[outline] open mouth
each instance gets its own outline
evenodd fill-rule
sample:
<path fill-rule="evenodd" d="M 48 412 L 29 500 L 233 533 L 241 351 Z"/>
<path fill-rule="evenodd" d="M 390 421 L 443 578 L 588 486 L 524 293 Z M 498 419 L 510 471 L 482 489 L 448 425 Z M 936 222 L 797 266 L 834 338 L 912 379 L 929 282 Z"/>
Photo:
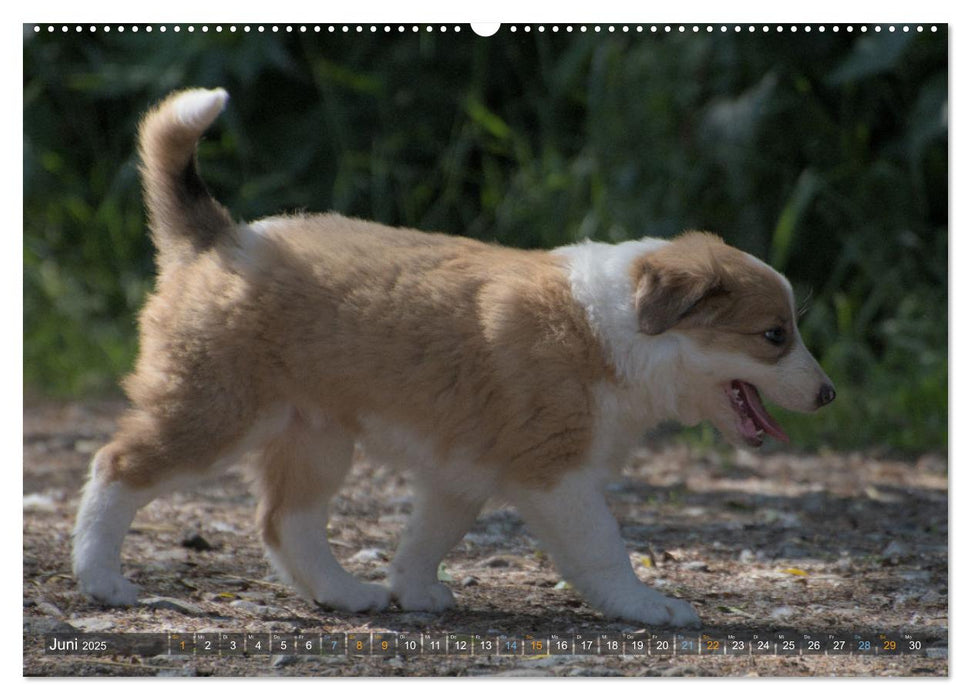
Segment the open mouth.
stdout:
<path fill-rule="evenodd" d="M 788 442 L 789 438 L 783 429 L 769 414 L 763 405 L 757 389 L 754 385 L 740 380 L 733 380 L 725 392 L 729 397 L 732 407 L 737 416 L 737 425 L 739 432 L 747 444 L 754 447 L 761 446 L 766 433 L 783 442 Z"/>

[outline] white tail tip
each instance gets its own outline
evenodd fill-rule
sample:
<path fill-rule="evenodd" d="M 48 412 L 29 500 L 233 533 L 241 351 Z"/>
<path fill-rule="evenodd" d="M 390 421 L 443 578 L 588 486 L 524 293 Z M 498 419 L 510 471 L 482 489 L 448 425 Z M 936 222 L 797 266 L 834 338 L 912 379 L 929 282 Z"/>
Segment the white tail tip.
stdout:
<path fill-rule="evenodd" d="M 229 97 L 228 92 L 220 87 L 212 90 L 200 89 L 189 90 L 178 96 L 174 106 L 180 122 L 186 126 L 200 131 L 208 127 L 223 110 Z"/>

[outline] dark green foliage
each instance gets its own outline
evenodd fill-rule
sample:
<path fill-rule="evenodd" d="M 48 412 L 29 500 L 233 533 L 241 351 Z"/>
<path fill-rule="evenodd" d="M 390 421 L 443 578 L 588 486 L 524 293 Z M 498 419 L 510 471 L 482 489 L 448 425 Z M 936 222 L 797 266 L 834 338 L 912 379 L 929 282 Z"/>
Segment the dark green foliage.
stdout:
<path fill-rule="evenodd" d="M 522 247 L 549 247 L 587 237 L 614 241 L 647 235 L 668 237 L 688 228 L 710 229 L 787 273 L 806 306 L 802 332 L 840 389 L 836 403 L 813 417 L 784 416 L 797 445 L 945 449 L 947 437 L 947 32 L 682 34 L 503 32 L 484 40 L 468 31 L 371 35 L 355 33 L 159 32 L 37 34 L 24 28 L 25 379 L 30 390 L 73 395 L 110 388 L 134 361 L 136 312 L 152 283 L 152 252 L 144 227 L 133 147 L 138 115 L 172 88 L 223 85 L 231 94 L 230 108 L 200 147 L 201 170 L 214 193 L 242 220 L 292 210 L 333 210 L 390 224 L 459 233 Z"/>

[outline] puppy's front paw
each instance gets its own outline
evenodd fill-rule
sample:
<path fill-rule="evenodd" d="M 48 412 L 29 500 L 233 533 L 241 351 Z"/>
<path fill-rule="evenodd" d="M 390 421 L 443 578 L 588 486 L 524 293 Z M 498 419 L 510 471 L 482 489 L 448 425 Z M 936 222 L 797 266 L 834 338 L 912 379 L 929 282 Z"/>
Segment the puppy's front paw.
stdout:
<path fill-rule="evenodd" d="M 692 606 L 687 602 L 673 598 L 663 597 L 663 602 L 659 604 L 663 608 L 665 621 L 653 623 L 655 624 L 666 625 L 673 627 L 689 627 L 694 628 L 702 626 L 700 618 Z"/>
<path fill-rule="evenodd" d="M 650 625 L 670 627 L 698 627 L 701 623 L 700 618 L 689 603 L 673 598 L 667 597 L 645 586 L 637 595 L 614 601 L 609 605 L 604 607 L 604 614 Z"/>
<path fill-rule="evenodd" d="M 79 575 L 78 579 L 81 591 L 96 602 L 109 606 L 124 607 L 137 605 L 138 588 L 120 574 L 101 573 L 93 575 Z"/>
<path fill-rule="evenodd" d="M 353 612 L 361 612 L 367 610 L 381 611 L 387 608 L 390 602 L 390 591 L 381 584 L 355 582 L 345 585 L 338 589 L 319 593 L 314 596 L 314 601 L 323 607 Z"/>
<path fill-rule="evenodd" d="M 393 586 L 393 595 L 402 609 L 406 611 L 417 611 L 440 612 L 453 607 L 455 603 L 453 594 L 444 584 L 437 582 L 430 585 L 418 586 L 406 586 L 399 584 Z"/>

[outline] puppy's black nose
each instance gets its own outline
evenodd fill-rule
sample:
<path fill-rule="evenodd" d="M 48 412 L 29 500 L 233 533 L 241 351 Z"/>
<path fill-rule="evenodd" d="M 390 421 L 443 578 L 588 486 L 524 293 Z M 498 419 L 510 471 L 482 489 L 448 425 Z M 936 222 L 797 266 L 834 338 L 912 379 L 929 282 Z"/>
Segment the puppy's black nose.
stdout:
<path fill-rule="evenodd" d="M 829 384 L 823 384 L 820 389 L 817 399 L 817 406 L 820 407 L 824 406 L 834 400 L 836 396 L 835 388 Z"/>

